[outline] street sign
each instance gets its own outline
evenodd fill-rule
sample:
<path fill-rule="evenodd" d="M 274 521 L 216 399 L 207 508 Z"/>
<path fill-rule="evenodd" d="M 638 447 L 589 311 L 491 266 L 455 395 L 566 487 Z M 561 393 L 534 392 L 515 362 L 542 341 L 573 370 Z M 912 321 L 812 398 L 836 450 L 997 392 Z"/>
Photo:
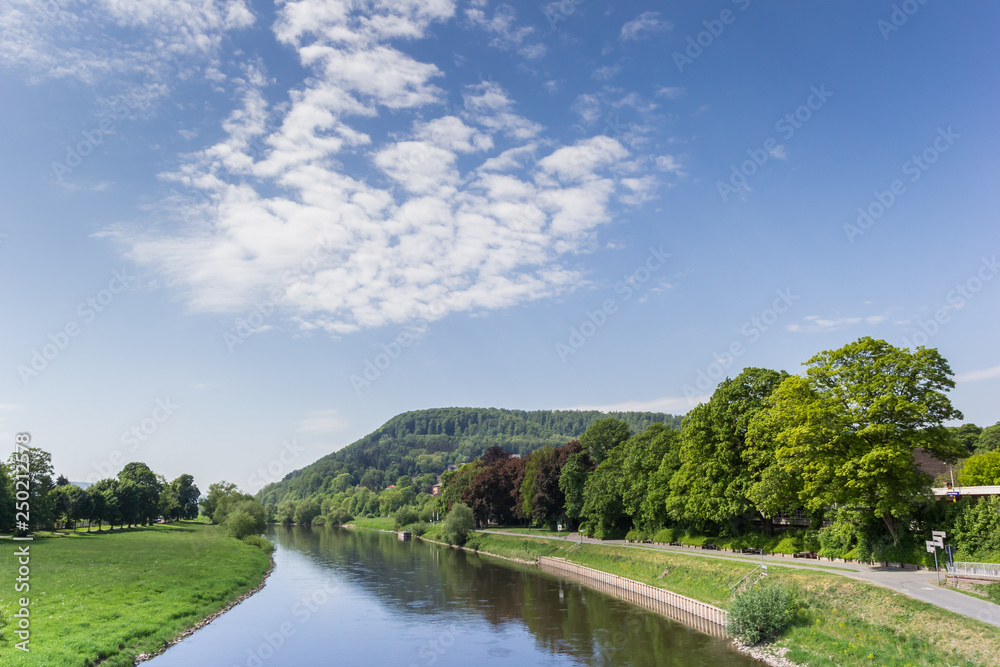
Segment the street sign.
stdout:
<path fill-rule="evenodd" d="M 927 553 L 928 552 L 933 554 L 936 550 L 936 546 L 937 546 L 934 542 L 928 541 L 926 543 L 925 541 Z"/>
<path fill-rule="evenodd" d="M 941 537 L 935 537 L 932 541 L 936 547 L 943 548 L 944 546 L 943 541 Z"/>
<path fill-rule="evenodd" d="M 959 491 L 954 490 L 950 490 L 945 494 L 949 497 L 958 497 L 961 495 Z"/>
<path fill-rule="evenodd" d="M 946 532 L 944 531 L 932 531 L 932 538 L 936 538 L 940 537 L 942 539 L 946 538 Z"/>

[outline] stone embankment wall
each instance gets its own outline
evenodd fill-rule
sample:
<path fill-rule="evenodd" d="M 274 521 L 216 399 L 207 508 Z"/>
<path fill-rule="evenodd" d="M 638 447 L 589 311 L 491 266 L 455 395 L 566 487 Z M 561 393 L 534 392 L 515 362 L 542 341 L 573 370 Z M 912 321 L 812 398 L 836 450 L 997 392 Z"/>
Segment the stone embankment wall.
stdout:
<path fill-rule="evenodd" d="M 583 583 L 600 591 L 657 612 L 710 635 L 722 637 L 728 636 L 726 630 L 728 615 L 726 611 L 712 605 L 702 602 L 650 585 L 569 562 L 563 559 L 548 557 L 540 557 L 538 563 L 540 570 Z"/>

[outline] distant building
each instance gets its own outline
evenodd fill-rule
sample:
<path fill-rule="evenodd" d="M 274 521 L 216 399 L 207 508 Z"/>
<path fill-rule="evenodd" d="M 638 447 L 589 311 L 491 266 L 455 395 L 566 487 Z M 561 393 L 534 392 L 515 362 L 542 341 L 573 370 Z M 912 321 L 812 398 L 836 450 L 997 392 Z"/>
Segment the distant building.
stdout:
<path fill-rule="evenodd" d="M 439 495 L 441 491 L 441 486 L 443 485 L 439 482 L 431 487 L 431 494 L 434 496 Z"/>
<path fill-rule="evenodd" d="M 510 454 L 510 458 L 514 458 L 518 459 L 522 458 L 521 454 L 514 453 L 516 454 Z"/>

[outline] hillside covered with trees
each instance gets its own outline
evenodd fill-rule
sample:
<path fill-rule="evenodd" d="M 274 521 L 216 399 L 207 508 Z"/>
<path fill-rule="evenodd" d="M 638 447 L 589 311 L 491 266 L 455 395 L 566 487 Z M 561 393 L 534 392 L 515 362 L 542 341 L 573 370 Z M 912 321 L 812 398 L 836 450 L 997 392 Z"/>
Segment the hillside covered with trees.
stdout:
<path fill-rule="evenodd" d="M 525 455 L 548 444 L 560 445 L 577 438 L 600 418 L 613 417 L 626 423 L 632 431 L 640 432 L 656 422 L 678 429 L 683 417 L 651 412 L 632 412 L 610 413 L 566 410 L 530 411 L 489 408 L 441 408 L 408 412 L 395 416 L 374 432 L 304 468 L 291 472 L 281 481 L 264 487 L 257 495 L 265 504 L 274 505 L 284 500 L 297 501 L 312 497 L 318 500 L 358 485 L 375 492 L 396 484 L 399 478 L 405 476 L 415 480 L 421 488 L 429 487 L 449 465 L 471 461 L 493 446 L 499 446 L 511 453 Z"/>
<path fill-rule="evenodd" d="M 563 525 L 600 538 L 623 537 L 669 542 L 701 536 L 737 541 L 744 547 L 789 541 L 788 549 L 862 560 L 922 562 L 931 530 L 946 530 L 961 559 L 984 561 L 1000 558 L 1000 498 L 960 498 L 953 502 L 935 501 L 929 490 L 937 482 L 923 464 L 929 461 L 965 486 L 1000 484 L 1000 452 L 995 441 L 1000 425 L 982 428 L 972 424 L 946 426 L 964 418 L 947 397 L 955 383 L 949 363 L 934 349 L 907 350 L 867 336 L 836 350 L 822 351 L 806 361 L 801 375 L 753 367 L 720 382 L 710 399 L 690 412 L 676 429 L 677 418 L 649 415 L 444 410 L 402 414 L 378 431 L 263 491 L 268 519 L 288 523 L 341 524 L 355 517 L 394 516 L 396 524 L 421 532 L 425 523 L 458 510 L 473 524 Z M 441 495 L 427 493 L 443 463 L 464 463 L 441 474 Z M 800 527 L 788 531 L 786 519 L 794 514 Z"/>

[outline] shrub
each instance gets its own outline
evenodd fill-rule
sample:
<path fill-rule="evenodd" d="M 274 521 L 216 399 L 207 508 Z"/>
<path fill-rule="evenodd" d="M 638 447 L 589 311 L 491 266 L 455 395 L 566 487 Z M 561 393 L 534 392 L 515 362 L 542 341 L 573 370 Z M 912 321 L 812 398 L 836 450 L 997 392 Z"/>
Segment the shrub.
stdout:
<path fill-rule="evenodd" d="M 410 506 L 403 506 L 396 510 L 393 516 L 395 521 L 395 528 L 398 529 L 415 522 L 419 519 L 418 514 L 414 508 Z"/>
<path fill-rule="evenodd" d="M 259 535 L 249 535 L 242 538 L 242 541 L 248 544 L 259 548 L 269 554 L 273 552 L 275 547 L 272 542 Z"/>
<path fill-rule="evenodd" d="M 765 582 L 748 589 L 738 594 L 729 607 L 729 631 L 746 644 L 754 645 L 775 637 L 785 630 L 791 621 L 793 613 L 792 600 L 790 593 L 778 584 Z"/>
<path fill-rule="evenodd" d="M 316 526 L 325 526 L 327 522 L 327 517 L 321 514 L 314 517 L 311 522 L 311 525 Z"/>
<path fill-rule="evenodd" d="M 653 541 L 667 544 L 679 541 L 683 534 L 683 530 L 676 527 L 661 529 L 653 538 Z"/>
<path fill-rule="evenodd" d="M 350 522 L 353 518 L 350 513 L 343 509 L 335 509 L 327 517 L 329 525 L 342 525 Z"/>
<path fill-rule="evenodd" d="M 224 524 L 229 535 L 241 539 L 249 535 L 259 535 L 265 530 L 266 524 L 264 508 L 258 500 L 249 500 L 238 503 L 228 512 Z"/>
<path fill-rule="evenodd" d="M 445 520 L 443 530 L 443 536 L 446 542 L 451 544 L 460 545 L 464 544 L 469 534 L 473 529 L 475 525 L 472 511 L 467 505 L 460 503 L 456 503 Z"/>
<path fill-rule="evenodd" d="M 411 526 L 411 531 L 412 535 L 417 536 L 421 536 L 427 532 L 428 525 L 422 521 L 419 521 Z"/>

